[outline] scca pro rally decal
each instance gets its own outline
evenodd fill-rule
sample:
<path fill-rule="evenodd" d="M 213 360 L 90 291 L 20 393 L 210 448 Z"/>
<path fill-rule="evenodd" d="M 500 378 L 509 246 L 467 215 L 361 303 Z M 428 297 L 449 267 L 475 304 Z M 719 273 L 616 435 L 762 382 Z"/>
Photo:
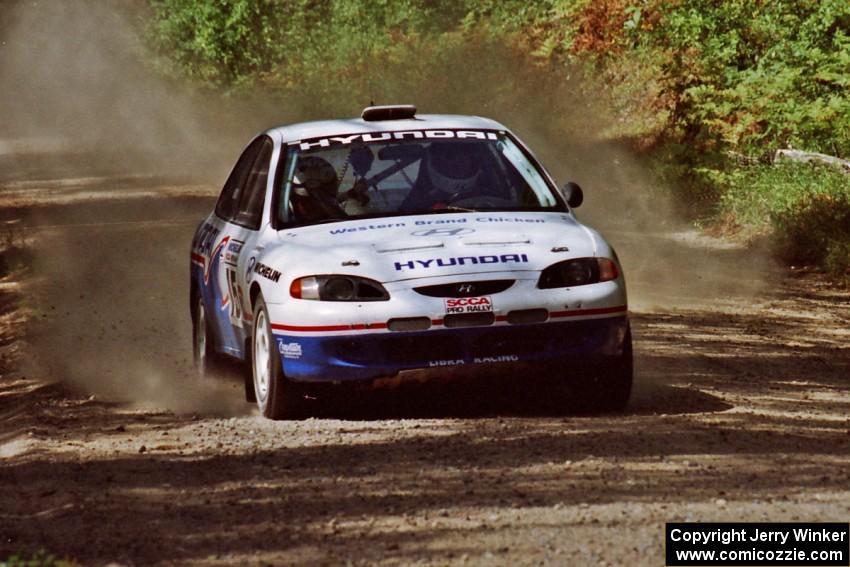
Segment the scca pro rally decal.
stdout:
<path fill-rule="evenodd" d="M 502 255 L 466 256 L 460 257 L 438 258 L 433 258 L 424 260 L 396 261 L 394 264 L 396 271 L 412 270 L 419 269 L 426 269 L 436 267 L 444 267 L 480 264 L 517 263 L 529 263 L 527 254 L 504 254 Z"/>
<path fill-rule="evenodd" d="M 446 314 L 457 314 L 483 312 L 493 312 L 493 304 L 490 296 L 482 296 L 480 297 L 458 298 L 450 298 L 445 300 L 445 304 Z"/>
<path fill-rule="evenodd" d="M 365 143 L 384 142 L 392 140 L 415 139 L 467 139 L 498 140 L 497 132 L 474 130 L 412 130 L 412 131 L 369 133 L 294 141 L 287 144 L 291 146 L 296 144 L 304 151 L 314 148 L 326 148 L 336 144 L 349 145 L 356 143 Z M 500 131 L 499 135 L 505 133 Z"/>

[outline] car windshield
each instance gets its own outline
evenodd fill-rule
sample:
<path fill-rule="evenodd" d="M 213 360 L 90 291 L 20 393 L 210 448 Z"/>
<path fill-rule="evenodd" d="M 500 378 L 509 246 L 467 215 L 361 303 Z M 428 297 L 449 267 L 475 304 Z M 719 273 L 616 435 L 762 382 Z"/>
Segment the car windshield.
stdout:
<path fill-rule="evenodd" d="M 488 131 L 425 130 L 419 131 L 375 133 L 305 140 L 289 144 L 279 191 L 277 218 L 284 225 L 299 225 L 367 217 L 462 211 L 516 211 L 563 210 L 561 204 L 537 167 L 514 141 L 504 133 Z"/>

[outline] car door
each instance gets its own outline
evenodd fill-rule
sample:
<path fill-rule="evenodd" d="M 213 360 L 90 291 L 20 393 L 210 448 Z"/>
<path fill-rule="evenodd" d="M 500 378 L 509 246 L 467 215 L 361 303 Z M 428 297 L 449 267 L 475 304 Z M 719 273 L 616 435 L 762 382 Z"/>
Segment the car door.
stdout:
<path fill-rule="evenodd" d="M 251 315 L 247 291 L 244 285 L 249 253 L 256 248 L 260 233 L 265 195 L 273 144 L 267 136 L 260 136 L 251 143 L 240 158 L 226 183 L 216 207 L 216 215 L 222 222 L 217 258 L 212 258 L 211 270 L 215 275 L 216 299 L 208 304 L 214 307 L 211 319 L 215 321 L 218 332 L 220 350 L 243 359 L 245 340 L 249 333 Z"/>

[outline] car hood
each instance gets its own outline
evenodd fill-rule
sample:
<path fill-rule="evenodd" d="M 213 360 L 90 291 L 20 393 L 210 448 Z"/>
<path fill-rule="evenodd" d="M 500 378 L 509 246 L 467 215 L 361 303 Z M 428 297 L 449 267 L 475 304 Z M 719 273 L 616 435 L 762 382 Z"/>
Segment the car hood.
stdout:
<path fill-rule="evenodd" d="M 282 270 L 291 279 L 308 275 L 333 273 L 359 275 L 383 282 L 471 273 L 515 271 L 539 271 L 557 261 L 575 257 L 595 256 L 602 241 L 596 232 L 584 226 L 567 213 L 459 213 L 395 217 L 330 223 L 282 230 L 277 234 L 278 245 L 264 255 L 266 263 Z"/>

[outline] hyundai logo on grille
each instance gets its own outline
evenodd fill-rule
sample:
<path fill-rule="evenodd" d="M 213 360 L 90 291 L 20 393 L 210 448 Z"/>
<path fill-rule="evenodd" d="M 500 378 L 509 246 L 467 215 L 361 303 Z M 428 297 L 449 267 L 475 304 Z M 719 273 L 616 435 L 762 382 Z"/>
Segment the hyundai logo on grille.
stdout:
<path fill-rule="evenodd" d="M 474 295 L 474 285 L 470 283 L 466 283 L 458 285 L 457 292 L 460 294 L 467 294 Z"/>

